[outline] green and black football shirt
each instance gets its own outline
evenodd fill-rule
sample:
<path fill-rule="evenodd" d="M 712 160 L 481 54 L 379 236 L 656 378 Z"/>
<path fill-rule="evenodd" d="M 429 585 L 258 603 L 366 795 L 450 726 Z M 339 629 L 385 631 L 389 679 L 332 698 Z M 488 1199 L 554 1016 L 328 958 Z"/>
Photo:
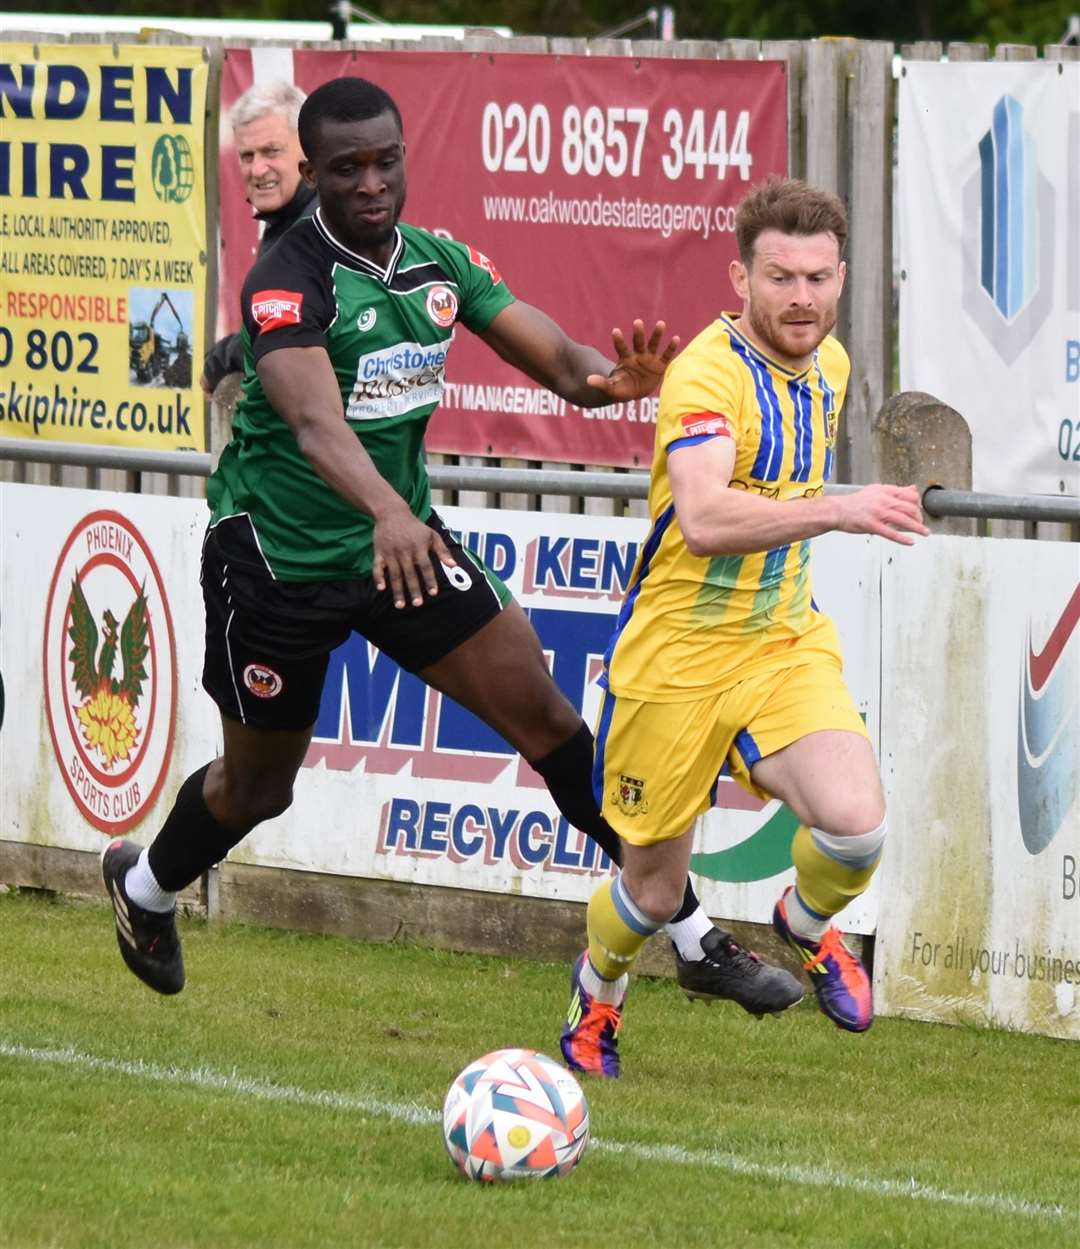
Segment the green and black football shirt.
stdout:
<path fill-rule="evenodd" d="M 234 413 L 233 435 L 209 481 L 207 493 L 215 523 L 231 516 L 248 516 L 271 574 L 283 581 L 307 581 L 365 576 L 371 572 L 373 522 L 329 487 L 302 454 L 288 423 L 270 406 L 254 367 L 265 353 L 284 347 L 325 346 L 340 384 L 345 419 L 382 475 L 402 496 L 419 519 L 430 515 L 430 487 L 423 459 L 423 439 L 428 420 L 443 395 L 447 355 L 458 323 L 479 333 L 514 299 L 491 262 L 474 248 L 404 224 L 397 226 L 390 260 L 385 269 L 336 242 L 318 213 L 294 226 L 250 272 L 242 292 L 245 369 L 243 393 Z"/>

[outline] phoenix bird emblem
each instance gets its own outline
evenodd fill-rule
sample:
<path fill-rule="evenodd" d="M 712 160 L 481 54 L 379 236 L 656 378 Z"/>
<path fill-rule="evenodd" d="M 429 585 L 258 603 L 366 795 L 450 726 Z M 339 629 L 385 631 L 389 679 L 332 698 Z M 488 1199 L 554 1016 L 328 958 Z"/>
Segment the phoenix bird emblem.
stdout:
<path fill-rule="evenodd" d="M 144 581 L 121 626 L 108 607 L 102 616 L 103 636 L 99 646 L 99 631 L 79 580 L 76 574 L 69 602 L 71 623 L 67 633 L 73 645 L 68 657 L 72 665 L 72 680 L 83 701 L 76 710 L 88 748 L 99 753 L 107 767 L 130 758 L 140 736 L 134 713 L 139 702 L 147 675 L 146 669 L 148 616 Z M 119 648 L 122 674 L 118 679 L 113 675 Z"/>

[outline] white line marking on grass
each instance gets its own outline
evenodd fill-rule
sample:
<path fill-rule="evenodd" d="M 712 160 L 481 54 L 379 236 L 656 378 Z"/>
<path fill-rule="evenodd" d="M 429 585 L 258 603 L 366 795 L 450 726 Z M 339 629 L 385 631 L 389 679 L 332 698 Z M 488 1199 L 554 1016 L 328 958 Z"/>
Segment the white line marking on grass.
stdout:
<path fill-rule="evenodd" d="M 749 1177 L 811 1186 L 859 1191 L 875 1196 L 904 1198 L 1022 1216 L 1069 1220 L 1080 1218 L 1080 1210 L 1035 1202 L 1007 1194 L 956 1192 L 926 1185 L 913 1178 L 905 1181 L 860 1176 L 826 1167 L 783 1163 L 761 1163 L 720 1151 L 688 1149 L 676 1146 L 623 1142 L 594 1137 L 591 1145 L 600 1152 L 636 1158 L 649 1162 L 707 1167 Z M 249 1078 L 236 1072 L 224 1073 L 200 1067 L 192 1069 L 154 1064 L 143 1061 L 102 1058 L 69 1048 L 55 1049 L 32 1047 L 0 1041 L 0 1057 L 61 1065 L 273 1101 L 363 1113 L 416 1125 L 431 1125 L 441 1122 L 441 1113 L 415 1103 L 389 1101 L 378 1097 L 342 1093 L 330 1090 L 311 1090 Z"/>
<path fill-rule="evenodd" d="M 828 1168 L 780 1163 L 760 1163 L 720 1151 L 693 1150 L 667 1145 L 648 1145 L 593 1139 L 593 1146 L 606 1153 L 628 1155 L 650 1161 L 710 1167 L 753 1178 L 858 1191 L 878 1196 L 899 1197 L 1012 1214 L 1059 1219 L 1080 1218 L 1080 1212 L 1058 1205 L 1040 1204 L 1007 1194 L 955 1192 L 923 1184 L 913 1177 L 905 1181 L 860 1176 Z"/>
<path fill-rule="evenodd" d="M 361 1112 L 414 1124 L 431 1124 L 441 1121 L 440 1114 L 414 1103 L 398 1103 L 372 1097 L 358 1096 L 323 1090 L 310 1091 L 300 1088 L 247 1078 L 236 1072 L 221 1073 L 205 1068 L 190 1069 L 152 1064 L 139 1060 L 121 1060 L 96 1057 L 68 1048 L 58 1050 L 27 1047 L 0 1042 L 0 1056 L 19 1058 L 135 1077 L 165 1083 L 233 1093 L 269 1101 L 281 1101 L 332 1109 Z"/>

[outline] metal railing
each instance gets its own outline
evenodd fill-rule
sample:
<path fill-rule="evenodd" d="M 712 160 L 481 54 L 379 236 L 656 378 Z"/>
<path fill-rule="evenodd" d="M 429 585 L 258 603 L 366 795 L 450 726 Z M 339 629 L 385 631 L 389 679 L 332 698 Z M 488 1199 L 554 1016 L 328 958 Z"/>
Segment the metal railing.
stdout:
<path fill-rule="evenodd" d="M 647 473 L 505 468 L 432 464 L 427 467 L 432 485 L 436 489 L 614 498 L 645 499 L 649 490 Z M 21 439 L 0 439 L 0 460 L 207 477 L 212 470 L 212 456 L 206 452 L 160 451 Z M 930 516 L 1062 523 L 1080 526 L 1080 499 L 1063 496 L 1010 496 L 928 486 L 923 495 L 923 507 Z M 825 492 L 832 494 L 848 493 L 860 488 L 854 485 L 829 485 Z"/>

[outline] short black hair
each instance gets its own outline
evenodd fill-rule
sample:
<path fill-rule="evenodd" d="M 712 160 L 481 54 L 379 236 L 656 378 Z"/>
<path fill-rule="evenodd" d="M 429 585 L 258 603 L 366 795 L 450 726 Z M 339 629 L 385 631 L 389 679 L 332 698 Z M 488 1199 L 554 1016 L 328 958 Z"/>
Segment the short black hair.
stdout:
<path fill-rule="evenodd" d="M 391 96 L 378 85 L 360 77 L 341 77 L 324 82 L 309 95 L 300 110 L 298 121 L 298 134 L 301 147 L 309 161 L 315 151 L 322 122 L 326 120 L 344 122 L 367 120 L 390 112 L 396 120 L 399 129 L 403 134 L 403 125 L 400 111 Z"/>

